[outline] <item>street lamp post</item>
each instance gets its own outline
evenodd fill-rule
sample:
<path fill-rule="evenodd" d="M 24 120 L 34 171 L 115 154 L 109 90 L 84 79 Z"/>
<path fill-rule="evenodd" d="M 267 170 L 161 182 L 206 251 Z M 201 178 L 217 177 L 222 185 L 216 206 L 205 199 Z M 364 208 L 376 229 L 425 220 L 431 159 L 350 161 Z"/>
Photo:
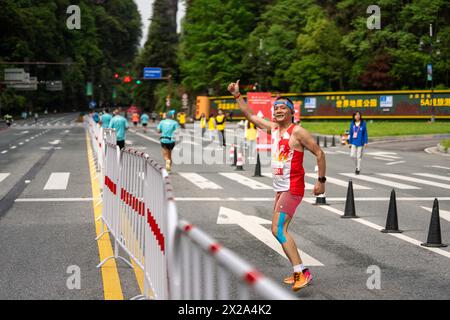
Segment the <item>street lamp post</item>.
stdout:
<path fill-rule="evenodd" d="M 429 55 L 429 64 L 427 64 L 427 81 L 430 81 L 431 83 L 431 122 L 435 122 L 434 101 L 433 102 L 434 84 L 434 79 L 432 70 L 433 66 L 433 47 L 438 45 L 440 42 L 439 38 L 435 37 L 437 38 L 433 44 L 433 28 L 432 24 L 430 24 L 429 35 L 429 45 L 428 49 Z M 421 40 L 419 46 L 419 50 L 423 51 L 424 44 L 423 40 Z M 438 48 L 436 51 L 436 55 L 440 55 L 440 51 Z"/>

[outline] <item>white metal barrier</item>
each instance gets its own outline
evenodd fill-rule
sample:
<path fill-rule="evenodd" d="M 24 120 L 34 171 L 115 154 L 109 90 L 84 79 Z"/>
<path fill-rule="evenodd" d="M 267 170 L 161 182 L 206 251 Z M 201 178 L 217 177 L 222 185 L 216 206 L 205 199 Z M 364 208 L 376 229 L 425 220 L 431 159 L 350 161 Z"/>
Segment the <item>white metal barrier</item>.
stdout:
<path fill-rule="evenodd" d="M 113 133 L 106 131 L 99 144 L 92 136 L 100 132 L 95 130 L 95 125 L 88 121 L 86 127 L 91 135 L 91 141 L 100 148 L 104 147 L 104 158 L 103 169 L 104 177 L 102 221 L 107 228 L 97 239 L 108 231 L 114 239 L 114 255 L 103 260 L 98 267 L 113 258 L 122 260 L 132 266 L 127 259 L 119 255 L 120 247 L 144 273 L 144 288 L 143 297 L 153 299 L 247 299 L 254 297 L 269 299 L 296 299 L 293 295 L 263 275 L 231 251 L 223 247 L 203 232 L 185 221 L 179 221 L 172 188 L 166 170 L 144 153 L 128 148 L 120 150 L 113 140 Z M 101 149 L 97 149 L 96 157 L 101 153 Z"/>
<path fill-rule="evenodd" d="M 259 298 L 274 300 L 287 300 L 298 299 L 293 295 L 269 279 L 231 251 L 225 248 L 202 231 L 186 221 L 182 220 L 178 222 L 173 248 L 170 264 L 174 268 L 170 271 L 173 276 L 171 280 L 171 299 L 210 300 L 216 299 L 225 300 L 235 299 L 244 300 Z"/>

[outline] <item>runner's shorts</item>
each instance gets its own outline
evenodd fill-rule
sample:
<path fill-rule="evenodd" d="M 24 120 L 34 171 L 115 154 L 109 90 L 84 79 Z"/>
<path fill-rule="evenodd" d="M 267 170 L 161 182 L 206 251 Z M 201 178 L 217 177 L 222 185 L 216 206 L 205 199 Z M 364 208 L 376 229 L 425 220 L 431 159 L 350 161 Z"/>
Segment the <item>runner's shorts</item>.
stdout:
<path fill-rule="evenodd" d="M 175 144 L 174 142 L 172 143 L 165 143 L 161 142 L 161 146 L 166 149 L 168 150 L 172 150 L 174 148 Z"/>
<path fill-rule="evenodd" d="M 292 219 L 298 206 L 299 206 L 303 198 L 301 195 L 293 195 L 288 191 L 283 191 L 281 192 L 277 192 L 275 198 L 274 208 L 274 212 L 282 212 L 290 216 L 291 220 Z"/>

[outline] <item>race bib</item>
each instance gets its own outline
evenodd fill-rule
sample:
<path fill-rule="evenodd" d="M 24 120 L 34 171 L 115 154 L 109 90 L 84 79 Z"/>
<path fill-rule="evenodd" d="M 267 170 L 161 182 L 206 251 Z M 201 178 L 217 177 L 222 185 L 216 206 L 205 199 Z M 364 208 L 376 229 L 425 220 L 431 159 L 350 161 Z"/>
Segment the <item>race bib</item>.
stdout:
<path fill-rule="evenodd" d="M 276 175 L 282 176 L 283 174 L 283 163 L 281 162 L 273 162 L 272 165 L 272 171 L 273 175 L 278 176 Z"/>
<path fill-rule="evenodd" d="M 356 139 L 358 134 L 358 133 L 359 132 L 355 131 L 353 133 L 353 138 Z"/>

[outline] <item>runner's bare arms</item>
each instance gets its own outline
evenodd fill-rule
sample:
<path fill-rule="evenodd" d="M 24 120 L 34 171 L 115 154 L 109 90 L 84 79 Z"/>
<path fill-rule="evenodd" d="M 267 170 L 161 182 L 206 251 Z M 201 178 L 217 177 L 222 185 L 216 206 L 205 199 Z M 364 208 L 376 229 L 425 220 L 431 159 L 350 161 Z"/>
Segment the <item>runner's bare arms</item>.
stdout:
<path fill-rule="evenodd" d="M 241 110 L 246 118 L 251 122 L 257 126 L 262 129 L 266 129 L 270 135 L 272 129 L 278 125 L 273 122 L 264 119 L 255 115 L 252 111 L 248 106 L 245 100 L 241 95 L 239 91 L 239 79 L 237 82 L 228 84 L 228 90 L 235 98 Z"/>

